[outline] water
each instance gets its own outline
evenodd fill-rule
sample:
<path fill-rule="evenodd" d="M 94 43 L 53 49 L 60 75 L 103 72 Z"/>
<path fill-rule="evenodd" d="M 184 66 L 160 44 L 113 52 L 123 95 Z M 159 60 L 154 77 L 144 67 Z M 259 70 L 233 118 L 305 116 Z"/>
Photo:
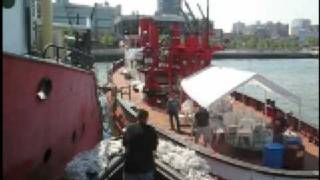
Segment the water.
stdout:
<path fill-rule="evenodd" d="M 98 91 L 98 98 L 100 105 L 102 115 L 103 127 L 103 139 L 108 139 L 111 137 L 111 133 L 110 122 L 112 122 L 108 120 L 110 119 L 107 109 L 106 98 L 104 94 Z M 93 66 L 93 70 L 95 73 L 95 74 L 97 81 L 98 86 L 101 87 L 106 85 L 108 80 L 107 74 L 108 69 L 111 68 L 112 63 L 95 63 Z"/>
<path fill-rule="evenodd" d="M 107 84 L 107 73 L 108 69 L 112 66 L 112 63 L 106 63 L 100 62 L 98 63 L 94 63 L 93 68 L 94 68 L 94 72 L 95 72 L 99 87 L 100 86 L 102 86 Z"/>
<path fill-rule="evenodd" d="M 242 70 L 252 71 L 262 75 L 288 90 L 301 98 L 302 102 L 301 112 L 302 120 L 318 125 L 319 113 L 319 61 L 316 59 L 268 59 L 264 60 L 252 59 L 243 59 L 239 60 L 229 59 L 223 60 L 216 60 L 211 63 L 215 65 L 234 68 Z M 299 109 L 297 105 L 276 94 L 265 94 L 264 90 L 256 87 L 246 86 L 244 88 L 240 88 L 239 90 L 259 99 L 263 100 L 267 97 L 276 101 L 276 105 L 285 110 L 286 111 L 291 111 L 299 117 Z"/>
<path fill-rule="evenodd" d="M 246 59 L 238 60 L 230 59 L 220 60 L 221 61 L 216 60 L 212 62 L 214 65 L 219 66 L 230 67 L 242 70 L 252 71 L 260 74 L 280 85 L 289 91 L 302 98 L 301 119 L 307 122 L 318 125 L 319 113 L 319 61 L 316 59 L 266 59 L 262 60 L 254 59 Z M 263 101 L 267 98 L 270 98 L 276 101 L 276 105 L 288 112 L 292 111 L 295 115 L 299 117 L 299 107 L 295 104 L 276 94 L 265 93 L 262 89 L 250 86 L 246 86 L 243 88 L 238 89 L 244 92 Z M 111 67 L 111 63 L 95 63 L 94 66 L 97 77 L 98 83 L 102 85 L 107 82 L 107 68 Z"/>

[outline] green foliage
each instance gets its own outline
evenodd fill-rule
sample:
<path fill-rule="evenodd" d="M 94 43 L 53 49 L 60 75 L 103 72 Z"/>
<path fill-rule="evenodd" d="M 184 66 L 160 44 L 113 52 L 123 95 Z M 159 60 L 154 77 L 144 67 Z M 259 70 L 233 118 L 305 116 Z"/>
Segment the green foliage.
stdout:
<path fill-rule="evenodd" d="M 115 44 L 117 40 L 116 39 L 114 36 L 114 35 L 107 33 L 102 37 L 100 42 L 102 42 L 100 43 L 107 46 L 111 46 Z"/>
<path fill-rule="evenodd" d="M 257 46 L 258 40 L 259 39 L 254 36 L 250 36 L 247 41 L 246 43 L 246 47 L 250 49 L 255 49 Z"/>
<path fill-rule="evenodd" d="M 257 45 L 257 49 L 262 50 L 270 48 L 269 47 L 269 43 L 267 39 L 259 39 Z"/>
<path fill-rule="evenodd" d="M 305 39 L 304 45 L 309 46 L 307 47 L 319 46 L 319 38 L 313 37 L 309 37 Z"/>
<path fill-rule="evenodd" d="M 250 49 L 269 50 L 298 50 L 302 47 L 297 38 L 293 38 L 293 37 L 277 39 L 265 38 L 259 38 L 253 35 L 245 35 L 240 37 L 236 37 L 230 41 L 230 48 L 239 49 Z M 307 38 L 304 44 L 305 46 L 309 47 L 318 46 L 319 44 L 319 39 L 317 38 Z"/>

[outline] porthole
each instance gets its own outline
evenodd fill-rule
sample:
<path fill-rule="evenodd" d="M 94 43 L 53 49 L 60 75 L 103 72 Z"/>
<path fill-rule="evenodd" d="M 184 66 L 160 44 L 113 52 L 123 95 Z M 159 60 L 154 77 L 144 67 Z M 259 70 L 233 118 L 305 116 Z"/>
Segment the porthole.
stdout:
<path fill-rule="evenodd" d="M 77 135 L 75 130 L 74 132 L 73 130 L 72 137 L 72 143 L 74 144 L 76 140 Z"/>
<path fill-rule="evenodd" d="M 52 153 L 50 148 L 48 148 L 45 152 L 43 159 L 43 162 L 46 163 L 50 160 L 51 156 Z"/>
<path fill-rule="evenodd" d="M 44 100 L 48 99 L 49 94 L 50 95 L 52 88 L 52 84 L 51 80 L 47 78 L 43 78 L 40 82 L 38 86 L 38 90 L 36 95 L 38 99 L 43 101 Z"/>

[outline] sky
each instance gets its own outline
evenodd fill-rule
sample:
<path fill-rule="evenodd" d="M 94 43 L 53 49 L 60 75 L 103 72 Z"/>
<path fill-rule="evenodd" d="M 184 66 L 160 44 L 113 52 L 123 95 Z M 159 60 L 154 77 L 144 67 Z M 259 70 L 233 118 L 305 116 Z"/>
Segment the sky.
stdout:
<path fill-rule="evenodd" d="M 278 22 L 279 21 L 290 25 L 292 20 L 302 18 L 311 19 L 311 24 L 319 24 L 319 0 L 209 0 L 210 14 L 210 19 L 214 21 L 215 24 L 215 28 L 221 28 L 225 32 L 230 32 L 232 29 L 232 24 L 239 21 L 243 22 L 247 25 L 252 24 L 259 20 L 262 24 L 268 21 Z M 143 15 L 153 15 L 157 8 L 157 0 L 108 0 L 111 7 L 119 4 L 122 5 L 122 14 L 131 14 L 132 11 L 139 11 L 139 14 Z M 200 18 L 200 13 L 197 7 L 198 2 L 206 13 L 206 0 L 187 0 L 196 16 Z M 102 4 L 105 0 L 69 0 L 71 3 L 93 5 L 95 1 Z"/>

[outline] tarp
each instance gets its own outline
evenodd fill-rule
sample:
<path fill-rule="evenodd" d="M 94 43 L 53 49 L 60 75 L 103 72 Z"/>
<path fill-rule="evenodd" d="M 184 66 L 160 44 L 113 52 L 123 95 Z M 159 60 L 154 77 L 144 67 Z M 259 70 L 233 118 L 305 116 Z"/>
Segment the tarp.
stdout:
<path fill-rule="evenodd" d="M 301 104 L 301 99 L 297 96 L 271 81 L 261 75 L 257 74 L 253 72 L 238 70 L 230 68 L 222 67 L 210 66 L 190 76 L 185 78 L 181 81 L 181 85 L 185 93 L 191 98 L 195 101 L 201 106 L 206 108 L 219 99 L 228 94 L 229 94 L 236 89 L 246 84 L 251 83 L 258 85 L 268 91 L 274 92 L 299 105 Z"/>

